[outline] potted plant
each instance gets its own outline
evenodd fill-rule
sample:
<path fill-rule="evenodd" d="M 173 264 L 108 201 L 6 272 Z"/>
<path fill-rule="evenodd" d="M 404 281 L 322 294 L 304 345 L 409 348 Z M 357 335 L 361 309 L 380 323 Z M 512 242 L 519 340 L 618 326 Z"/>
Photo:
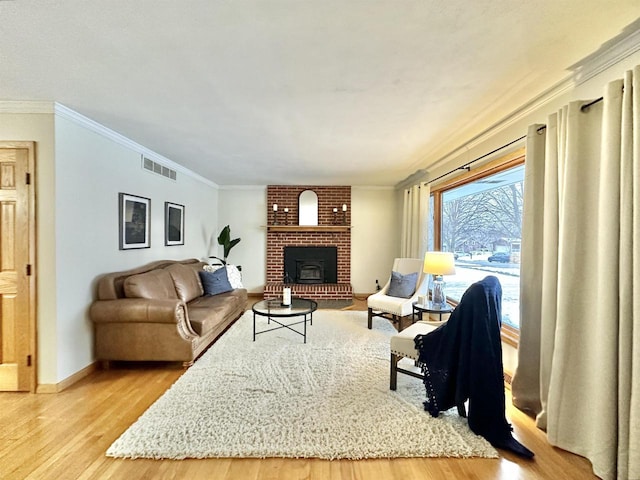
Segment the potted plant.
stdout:
<path fill-rule="evenodd" d="M 231 249 L 240 242 L 240 238 L 231 239 L 230 228 L 229 224 L 222 229 L 219 235 L 217 240 L 219 245 L 223 246 L 223 259 L 215 256 L 211 256 L 208 258 L 214 258 L 220 261 L 223 265 L 227 265 L 227 259 Z M 238 270 L 242 270 L 240 266 L 238 266 Z"/>

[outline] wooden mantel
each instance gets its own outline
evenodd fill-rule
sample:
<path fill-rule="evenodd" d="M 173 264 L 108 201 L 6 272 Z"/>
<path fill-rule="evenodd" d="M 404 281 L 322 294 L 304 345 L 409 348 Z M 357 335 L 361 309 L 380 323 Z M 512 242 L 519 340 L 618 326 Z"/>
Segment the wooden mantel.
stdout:
<path fill-rule="evenodd" d="M 341 232 L 346 232 L 353 228 L 349 225 L 329 225 L 325 226 L 289 225 L 267 225 L 266 227 L 268 232 L 320 232 L 324 233 Z"/>

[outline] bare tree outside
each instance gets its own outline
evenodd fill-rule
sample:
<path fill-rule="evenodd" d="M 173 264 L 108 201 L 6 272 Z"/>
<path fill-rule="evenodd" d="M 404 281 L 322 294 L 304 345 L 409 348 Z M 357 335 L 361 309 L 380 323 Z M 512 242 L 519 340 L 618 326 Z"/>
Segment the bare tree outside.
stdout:
<path fill-rule="evenodd" d="M 512 240 L 521 238 L 523 194 L 523 180 L 514 183 L 497 187 L 487 190 L 448 200 L 446 192 L 444 196 L 442 218 L 442 242 L 443 250 L 468 253 L 474 251 L 495 251 L 495 246 Z"/>
<path fill-rule="evenodd" d="M 466 184 L 443 193 L 442 202 L 441 250 L 454 252 L 456 259 L 456 274 L 445 279 L 447 284 L 446 295 L 458 301 L 470 284 L 489 275 L 497 275 L 503 287 L 503 321 L 517 327 L 519 322 L 519 306 L 520 246 L 522 227 L 522 215 L 524 184 L 524 166 L 519 166 L 503 172 Z"/>

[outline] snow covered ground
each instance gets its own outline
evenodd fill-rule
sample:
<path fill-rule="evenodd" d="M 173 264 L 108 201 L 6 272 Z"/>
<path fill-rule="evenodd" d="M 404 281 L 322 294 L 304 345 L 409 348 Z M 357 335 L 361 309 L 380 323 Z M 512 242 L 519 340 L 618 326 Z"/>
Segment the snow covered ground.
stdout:
<path fill-rule="evenodd" d="M 459 300 L 466 289 L 473 283 L 482 279 L 488 275 L 495 275 L 499 280 L 503 289 L 502 304 L 503 321 L 516 327 L 519 326 L 520 264 L 504 263 L 494 263 L 486 261 L 487 255 L 480 256 L 474 255 L 472 260 L 467 257 L 461 257 L 456 262 L 456 275 L 444 276 L 445 284 L 445 293 L 449 297 Z"/>

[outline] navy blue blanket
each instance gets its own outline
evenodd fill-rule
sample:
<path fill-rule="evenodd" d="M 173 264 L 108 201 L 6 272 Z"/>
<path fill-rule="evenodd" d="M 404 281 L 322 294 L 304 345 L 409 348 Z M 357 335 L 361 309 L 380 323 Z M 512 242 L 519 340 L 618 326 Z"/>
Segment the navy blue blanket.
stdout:
<path fill-rule="evenodd" d="M 505 401 L 501 338 L 500 334 L 502 289 L 497 277 L 489 276 L 470 286 L 446 323 L 428 334 L 416 336 L 415 342 L 419 355 L 419 364 L 423 371 L 427 397 L 425 408 L 432 416 L 437 417 L 439 412 L 447 410 L 468 400 L 468 423 L 473 432 L 484 437 L 495 447 L 509 450 L 530 459 L 534 454 L 512 437 L 512 429 L 505 417 Z"/>

